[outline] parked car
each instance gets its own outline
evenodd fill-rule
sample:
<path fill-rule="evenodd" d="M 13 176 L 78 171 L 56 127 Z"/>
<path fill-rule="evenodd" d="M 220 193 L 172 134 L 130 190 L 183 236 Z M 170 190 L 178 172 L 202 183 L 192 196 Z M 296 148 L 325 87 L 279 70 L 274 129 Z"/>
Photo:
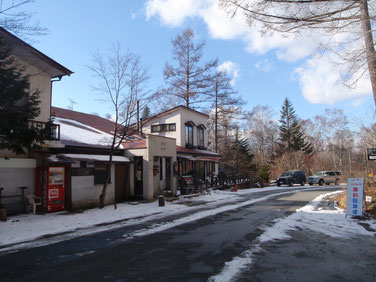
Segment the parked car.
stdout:
<path fill-rule="evenodd" d="M 306 177 L 303 171 L 296 170 L 292 170 L 286 172 L 280 177 L 277 180 L 277 185 L 278 187 L 282 185 L 293 186 L 293 184 L 299 184 L 302 186 L 304 186 L 306 182 Z"/>
<path fill-rule="evenodd" d="M 310 176 L 308 177 L 308 181 L 309 185 L 317 184 L 321 186 L 325 184 L 328 185 L 329 185 L 332 183 L 336 185 L 339 185 L 341 173 L 337 171 L 320 171 L 315 174 L 316 175 Z"/>

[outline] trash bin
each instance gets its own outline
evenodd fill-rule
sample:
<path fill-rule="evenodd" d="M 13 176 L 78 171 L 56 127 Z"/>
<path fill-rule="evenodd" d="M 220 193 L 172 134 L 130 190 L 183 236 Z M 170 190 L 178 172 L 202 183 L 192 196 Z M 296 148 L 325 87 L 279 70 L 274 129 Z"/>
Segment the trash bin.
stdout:
<path fill-rule="evenodd" d="M 165 206 L 165 197 L 162 195 L 158 197 L 159 205 L 160 206 Z"/>

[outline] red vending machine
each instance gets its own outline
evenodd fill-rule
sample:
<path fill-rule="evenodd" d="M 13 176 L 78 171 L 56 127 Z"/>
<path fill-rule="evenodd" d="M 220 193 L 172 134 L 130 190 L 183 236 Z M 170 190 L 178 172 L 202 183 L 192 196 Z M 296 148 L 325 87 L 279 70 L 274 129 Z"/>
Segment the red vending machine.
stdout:
<path fill-rule="evenodd" d="M 49 212 L 55 211 L 64 210 L 65 206 L 65 167 L 55 167 L 49 166 L 51 167 L 47 167 L 47 176 L 48 174 L 46 199 L 46 211 Z"/>

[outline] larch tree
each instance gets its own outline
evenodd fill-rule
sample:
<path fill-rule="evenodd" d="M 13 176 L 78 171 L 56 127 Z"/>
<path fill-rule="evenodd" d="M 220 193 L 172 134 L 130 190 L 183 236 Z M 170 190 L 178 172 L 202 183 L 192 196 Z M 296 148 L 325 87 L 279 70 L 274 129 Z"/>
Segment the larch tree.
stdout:
<path fill-rule="evenodd" d="M 144 105 L 146 106 L 144 107 L 141 117 L 143 121 L 144 119 L 144 121 L 150 117 L 151 117 L 151 111 L 148 105 Z"/>
<path fill-rule="evenodd" d="M 247 19 L 250 26 L 254 27 L 260 24 L 263 32 L 274 31 L 285 33 L 293 33 L 297 34 L 307 32 L 319 32 L 330 39 L 320 42 L 319 48 L 321 53 L 329 51 L 339 57 L 342 64 L 347 66 L 345 71 L 342 71 L 342 78 L 344 84 L 351 87 L 355 87 L 358 80 L 368 71 L 371 83 L 375 106 L 376 104 L 376 59 L 372 26 L 375 24 L 375 9 L 376 1 L 372 0 L 291 0 L 287 1 L 283 0 L 220 0 L 220 5 L 232 16 L 239 12 L 243 12 Z"/>
<path fill-rule="evenodd" d="M 147 68 L 143 65 L 140 57 L 128 51 L 124 53 L 119 43 L 114 43 L 107 57 L 100 53 L 93 54 L 93 65 L 88 67 L 97 79 L 97 85 L 93 86 L 93 89 L 101 94 L 104 101 L 109 103 L 113 111 L 112 115 L 114 126 L 111 130 L 112 133 L 111 144 L 109 152 L 109 162 L 106 171 L 106 176 L 99 201 L 99 207 L 103 209 L 107 190 L 107 185 L 110 180 L 113 156 L 116 151 L 121 145 L 128 135 L 131 123 L 134 121 L 137 113 L 137 101 L 145 99 L 147 94 L 146 84 L 149 79 Z M 116 200 L 114 204 L 116 209 Z"/>
<path fill-rule="evenodd" d="M 280 123 L 279 128 L 279 139 L 280 151 L 282 154 L 286 152 L 290 152 L 303 151 L 309 155 L 312 151 L 312 145 L 306 141 L 305 135 L 301 127 L 300 122 L 294 110 L 291 102 L 286 98 L 282 106 L 281 113 Z"/>
<path fill-rule="evenodd" d="M 208 93 L 208 100 L 213 101 L 214 113 L 214 135 L 215 151 L 218 152 L 218 126 L 221 120 L 218 116 L 227 116 L 236 113 L 240 113 L 240 107 L 245 103 L 240 97 L 236 96 L 237 92 L 233 87 L 231 83 L 231 79 L 227 73 L 220 70 L 213 78 L 213 91 Z"/>
<path fill-rule="evenodd" d="M 205 42 L 202 42 L 195 44 L 194 39 L 194 33 L 192 29 L 188 28 L 172 40 L 173 50 L 172 48 L 173 58 L 177 63 L 176 67 L 166 62 L 164 73 L 164 77 L 169 89 L 164 89 L 157 94 L 160 95 L 172 95 L 180 101 L 184 103 L 186 107 L 197 107 L 197 105 L 207 100 L 207 96 L 211 89 L 215 75 L 215 70 L 218 64 L 217 60 L 212 60 L 203 64 L 201 61 Z"/>

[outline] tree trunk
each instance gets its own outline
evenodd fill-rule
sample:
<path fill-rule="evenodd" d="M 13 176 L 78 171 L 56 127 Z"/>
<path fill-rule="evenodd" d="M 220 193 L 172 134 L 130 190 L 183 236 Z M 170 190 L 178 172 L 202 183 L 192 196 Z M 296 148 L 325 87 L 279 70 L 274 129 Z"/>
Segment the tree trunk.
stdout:
<path fill-rule="evenodd" d="M 216 82 L 215 97 L 215 152 L 218 153 L 218 95 L 217 97 L 218 91 L 218 82 Z"/>
<path fill-rule="evenodd" d="M 113 156 L 114 151 L 115 137 L 114 137 L 112 145 L 110 150 L 109 159 L 108 169 L 106 169 L 107 174 L 106 177 L 104 185 L 103 184 L 102 192 L 99 199 L 99 208 L 103 208 L 105 205 L 105 201 L 107 189 L 108 183 L 110 179 L 111 173 L 112 162 Z M 115 203 L 115 210 L 116 208 L 116 201 Z M 115 133 L 116 135 L 116 130 Z"/>
<path fill-rule="evenodd" d="M 374 98 L 375 106 L 376 104 L 376 66 L 375 51 L 372 32 L 370 20 L 369 16 L 368 5 L 367 0 L 361 0 L 360 3 L 360 7 L 362 26 L 362 30 L 365 43 L 367 58 L 368 67 L 369 71 L 372 88 Z"/>

